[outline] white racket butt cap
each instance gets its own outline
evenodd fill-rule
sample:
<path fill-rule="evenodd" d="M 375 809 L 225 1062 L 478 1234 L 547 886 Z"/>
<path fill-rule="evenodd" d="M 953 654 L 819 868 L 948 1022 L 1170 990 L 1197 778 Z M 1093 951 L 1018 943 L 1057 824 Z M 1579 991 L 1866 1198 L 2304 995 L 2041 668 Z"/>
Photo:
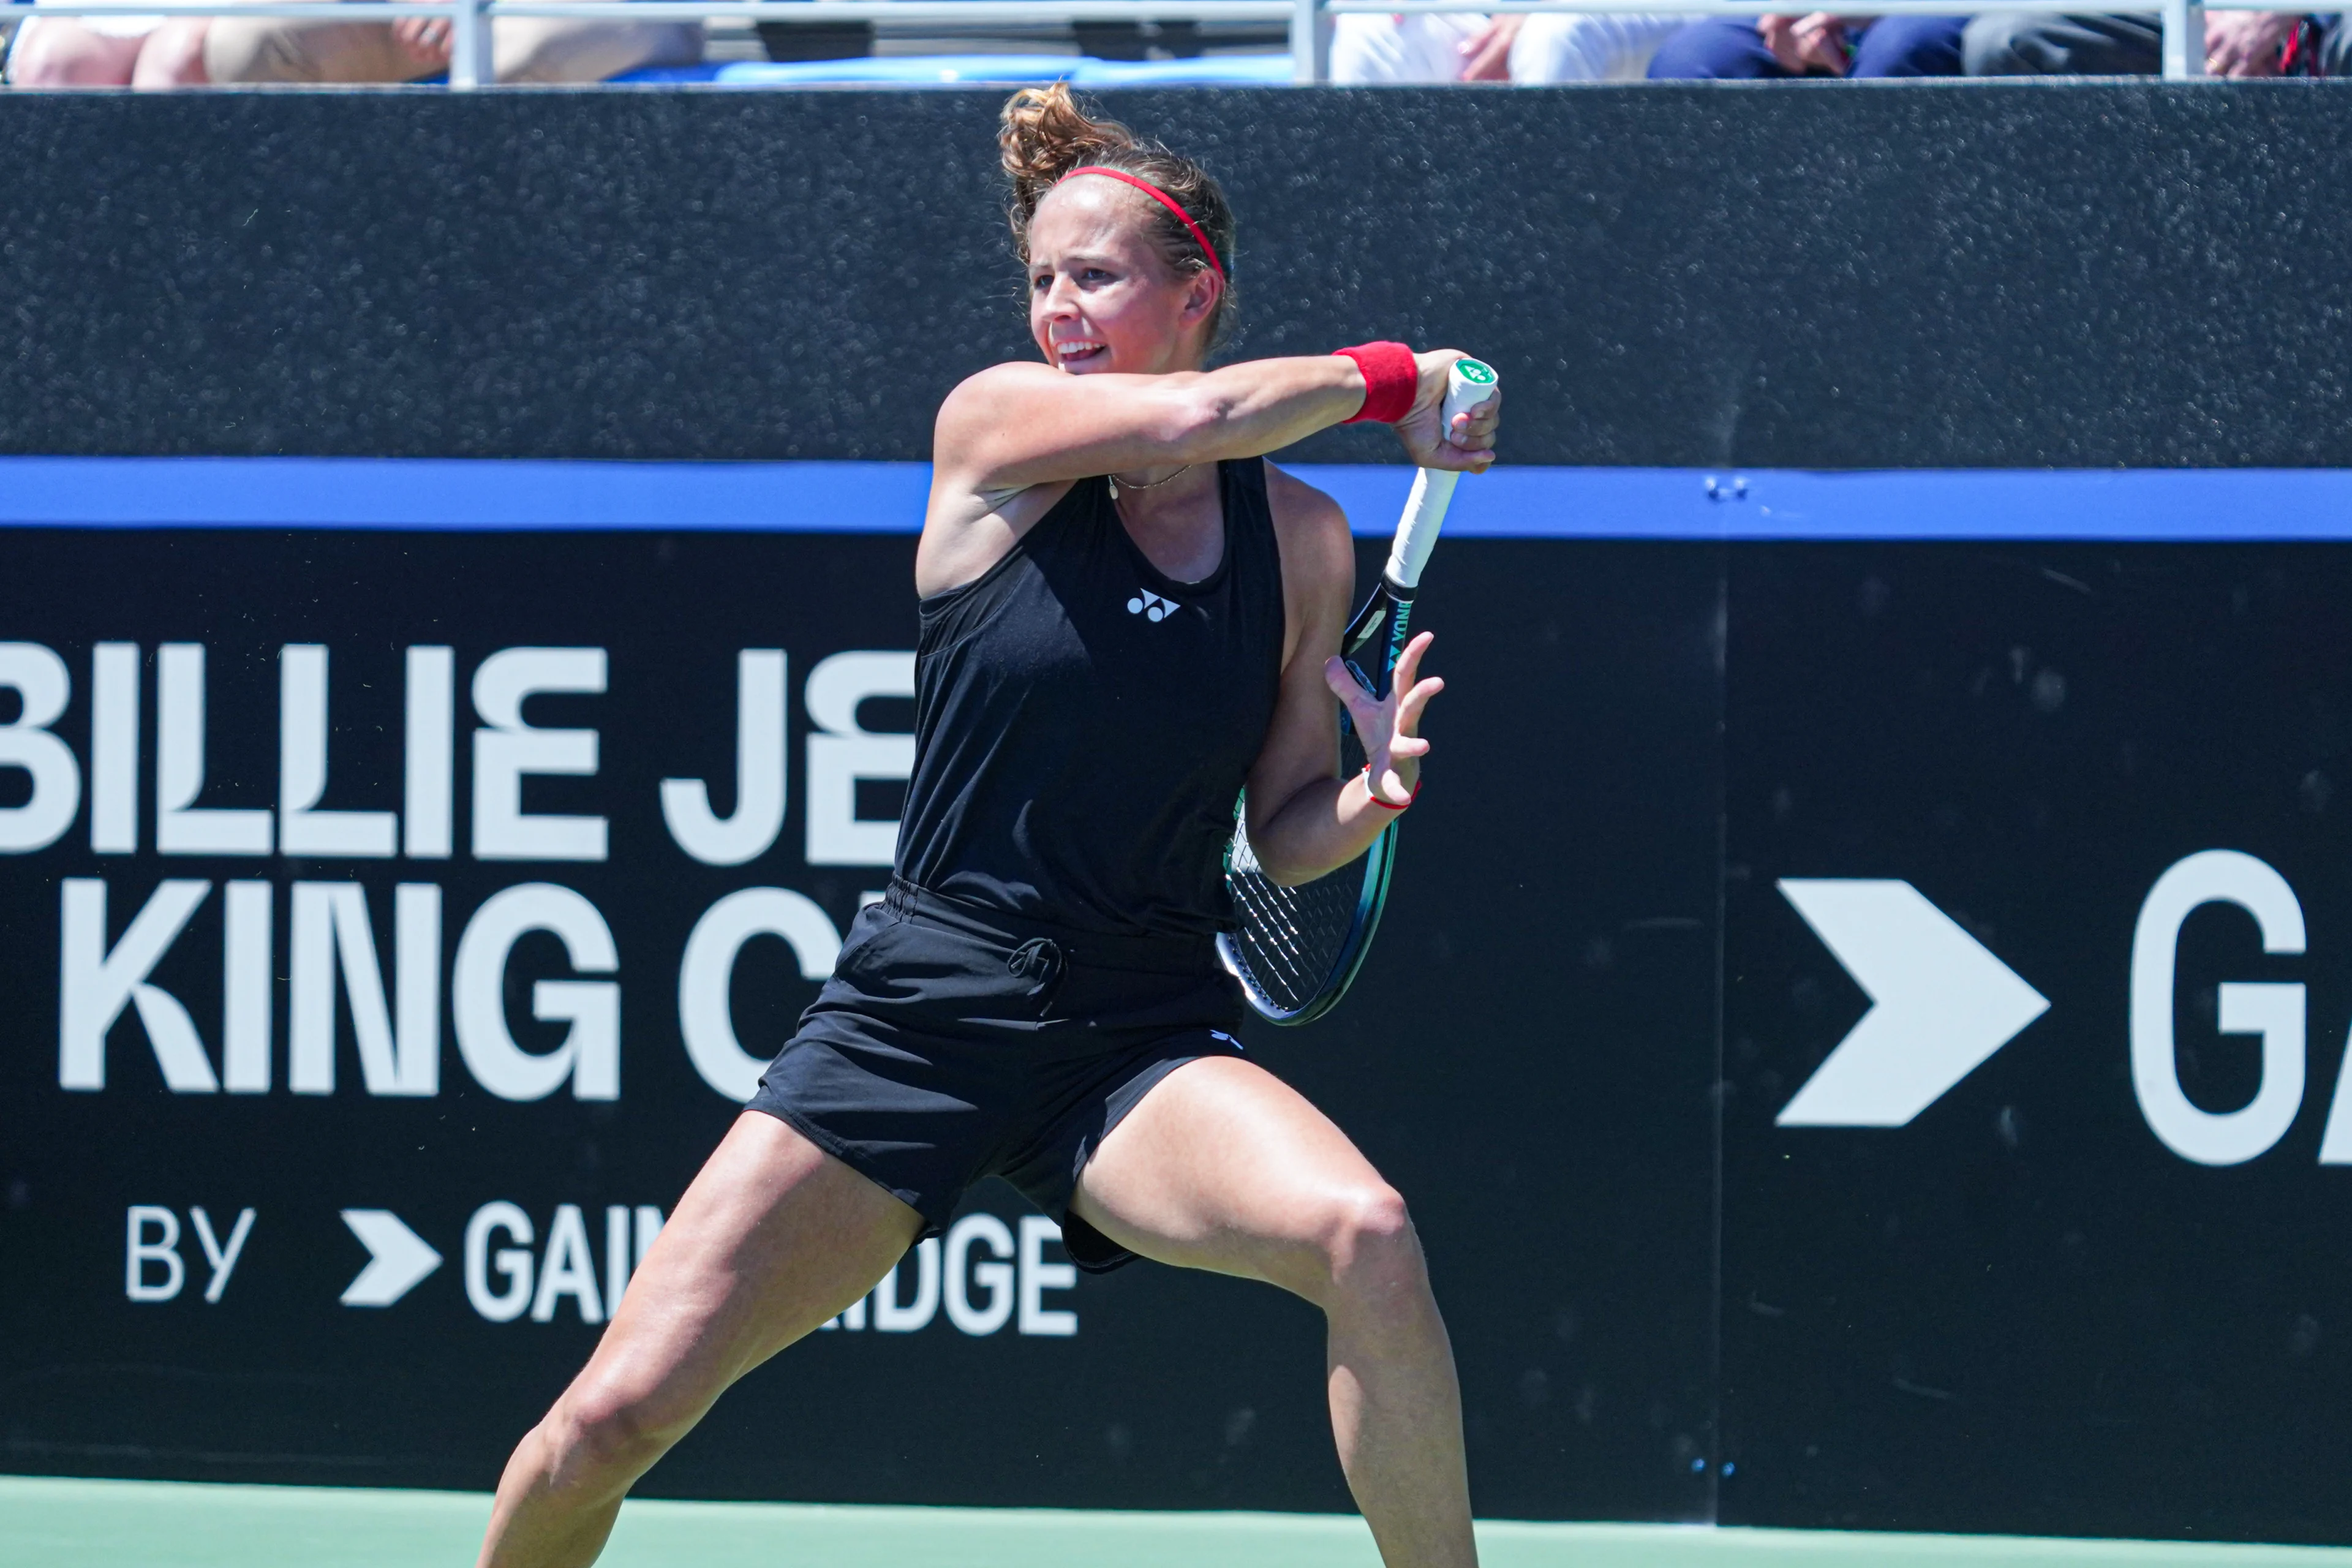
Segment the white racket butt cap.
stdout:
<path fill-rule="evenodd" d="M 1385 574 L 1391 584 L 1403 589 L 1415 588 L 1433 550 L 1459 476 L 1454 470 L 1419 469 L 1396 535 Z M 1449 435 L 1454 416 L 1475 410 L 1495 395 L 1500 384 L 1496 371 L 1481 361 L 1465 358 L 1452 365 L 1442 420 Z"/>
<path fill-rule="evenodd" d="M 1450 369 L 1448 389 L 1444 407 L 1444 418 L 1449 435 L 1453 419 L 1456 415 L 1471 412 L 1491 399 L 1498 390 L 1499 381 L 1494 369 L 1483 362 L 1466 357 L 1456 362 Z"/>

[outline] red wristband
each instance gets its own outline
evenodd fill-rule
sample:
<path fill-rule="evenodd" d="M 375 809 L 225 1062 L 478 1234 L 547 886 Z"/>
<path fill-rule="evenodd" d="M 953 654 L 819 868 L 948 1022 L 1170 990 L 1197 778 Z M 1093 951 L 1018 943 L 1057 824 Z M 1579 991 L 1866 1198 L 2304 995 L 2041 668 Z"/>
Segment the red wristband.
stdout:
<path fill-rule="evenodd" d="M 1370 770 L 1368 763 L 1362 775 L 1366 784 L 1368 799 L 1374 805 L 1391 811 L 1401 812 L 1410 807 L 1417 798 L 1424 780 L 1417 778 L 1406 803 L 1391 803 L 1378 795 L 1370 776 Z"/>
<path fill-rule="evenodd" d="M 1350 358 L 1360 368 L 1367 383 L 1364 401 L 1359 411 L 1344 423 L 1370 422 L 1393 423 L 1411 412 L 1418 384 L 1418 369 L 1412 348 L 1402 342 L 1381 341 L 1335 350 L 1335 354 Z"/>

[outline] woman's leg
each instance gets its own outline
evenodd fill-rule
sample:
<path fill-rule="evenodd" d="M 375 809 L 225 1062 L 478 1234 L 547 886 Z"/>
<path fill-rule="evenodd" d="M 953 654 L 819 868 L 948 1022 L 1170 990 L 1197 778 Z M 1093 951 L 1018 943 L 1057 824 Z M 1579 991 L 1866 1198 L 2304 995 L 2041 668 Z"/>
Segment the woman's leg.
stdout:
<path fill-rule="evenodd" d="M 696 64 L 703 56 L 704 37 L 700 24 L 677 22 L 615 23 L 572 18 L 508 16 L 495 19 L 492 29 L 496 79 L 501 83 L 593 83 L 644 68 Z"/>
<path fill-rule="evenodd" d="M 902 1257 L 922 1226 L 916 1212 L 774 1118 L 747 1110 L 715 1151 L 658 1236 L 586 1367 L 513 1453 L 501 1479 L 479 1568 L 583 1568 L 600 1552 L 629 1487 L 696 1424 L 730 1384 L 856 1300 Z"/>
<path fill-rule="evenodd" d="M 212 21 L 206 17 L 168 19 L 144 40 L 133 70 L 131 85 L 142 90 L 207 85 L 211 79 L 205 68 L 205 44 Z"/>
<path fill-rule="evenodd" d="M 270 83 L 392 83 L 418 79 L 434 74 L 439 68 L 407 52 L 399 43 L 393 25 L 387 22 L 339 22 L 312 19 L 224 16 L 214 20 L 204 41 L 202 66 L 209 81 L 221 85 Z"/>
<path fill-rule="evenodd" d="M 100 33 L 68 18 L 44 16 L 28 20 L 9 60 L 9 82 L 19 87 L 128 86 L 143 39 Z"/>
<path fill-rule="evenodd" d="M 1082 1175 L 1072 1206 L 1078 1215 L 1129 1249 L 1159 1261 L 1270 1281 L 1322 1307 L 1328 1321 L 1328 1390 L 1339 1459 L 1388 1568 L 1471 1568 L 1475 1564 L 1459 1394 L 1449 1342 L 1428 1282 L 1424 1259 L 1402 1201 L 1337 1128 L 1300 1095 L 1253 1064 L 1225 1057 L 1196 1060 L 1171 1074 L 1111 1132 Z"/>

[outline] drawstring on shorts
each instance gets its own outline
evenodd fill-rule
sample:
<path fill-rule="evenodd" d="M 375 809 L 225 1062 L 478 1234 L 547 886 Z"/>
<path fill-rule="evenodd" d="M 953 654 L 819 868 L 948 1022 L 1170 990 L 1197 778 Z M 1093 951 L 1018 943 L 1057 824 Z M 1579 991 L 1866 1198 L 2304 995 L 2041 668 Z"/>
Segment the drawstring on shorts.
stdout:
<path fill-rule="evenodd" d="M 1006 968 L 1013 975 L 1032 982 L 1026 995 L 1033 1000 L 1045 1000 L 1058 985 L 1066 969 L 1066 960 L 1061 947 L 1050 938 L 1035 937 L 1024 942 L 1006 957 Z"/>

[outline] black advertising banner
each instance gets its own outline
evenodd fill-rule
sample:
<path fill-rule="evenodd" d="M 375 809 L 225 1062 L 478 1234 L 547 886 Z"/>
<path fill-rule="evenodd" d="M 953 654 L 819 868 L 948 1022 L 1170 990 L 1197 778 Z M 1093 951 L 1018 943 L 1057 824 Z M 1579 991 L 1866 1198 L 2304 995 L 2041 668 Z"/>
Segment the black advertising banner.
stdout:
<path fill-rule="evenodd" d="M 2341 1070 L 2352 1000 L 2346 784 L 2352 781 L 2352 678 L 2335 647 L 2352 563 L 2342 544 L 1978 543 L 1742 549 L 1733 562 L 1728 672 L 1724 1325 L 1727 1516 L 1794 1524 L 2344 1541 L 2352 1523 L 2334 1480 L 2352 1457 L 2340 1410 L 2352 1393 L 2352 1276 L 2341 1240 L 2352 1220 L 2352 1087 Z M 2343 522 L 2339 508 L 2294 514 L 2304 526 Z"/>
<path fill-rule="evenodd" d="M 824 975 L 855 910 L 884 885 L 911 745 L 910 534 L 108 528 L 0 532 L 0 1457 L 14 1470 L 479 1488 L 588 1352 L 646 1244 Z M 1248 1042 L 1346 1126 L 1413 1202 L 1461 1352 L 1486 1510 L 1702 1518 L 1709 1505 L 1713 914 L 1716 558 L 1668 543 L 1580 545 L 1573 585 L 1545 581 L 1557 543 L 1465 536 L 1447 552 L 1423 605 L 1447 673 L 1453 805 L 1415 811 L 1376 966 L 1328 1025 Z M 1346 1508 L 1324 1412 L 1319 1322 L 1270 1289 L 1149 1266 L 1080 1279 L 1045 1219 L 993 1184 L 845 1319 L 753 1375 L 646 1484 L 667 1495 L 1117 1506 Z M 1619 826 L 1555 854 L 1567 783 Z M 1535 845 L 1557 868 L 1540 878 L 1493 848 Z"/>
<path fill-rule="evenodd" d="M 1518 468 L 1465 485 L 1419 612 L 1449 684 L 1373 963 L 1329 1020 L 1246 1043 L 1333 1115 L 1412 1202 L 1461 1361 L 1478 1508 L 1493 1516 L 2326 1540 L 2352 1533 L 2324 1479 L 2348 1458 L 2333 1415 L 2347 1363 L 2336 1167 L 2352 1163 L 2339 858 L 2352 691 L 2329 656 L 2352 481 L 2330 473 L 1825 474 Z M 15 1470 L 478 1487 L 585 1355 L 637 1258 L 822 976 L 859 904 L 883 885 L 910 752 L 912 465 L 84 464 L 0 463 L 0 1444 Z M 1079 1279 L 1049 1223 L 993 1185 L 844 1319 L 757 1373 L 646 1481 L 654 1494 L 851 1500 L 1339 1510 L 1313 1311 L 1268 1289 L 1152 1267 Z M 1318 468 L 1360 521 L 1368 576 L 1404 473 Z"/>

